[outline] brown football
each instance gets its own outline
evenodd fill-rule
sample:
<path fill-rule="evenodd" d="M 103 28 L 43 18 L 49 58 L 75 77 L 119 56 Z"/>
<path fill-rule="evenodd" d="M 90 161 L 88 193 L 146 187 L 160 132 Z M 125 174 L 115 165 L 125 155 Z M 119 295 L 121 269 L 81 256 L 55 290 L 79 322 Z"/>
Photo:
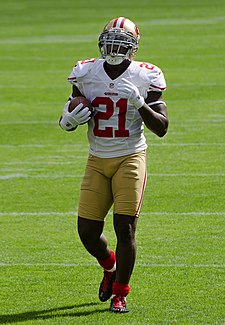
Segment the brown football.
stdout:
<path fill-rule="evenodd" d="M 81 109 L 85 107 L 88 107 L 93 114 L 93 108 L 91 103 L 87 98 L 80 96 L 73 98 L 70 103 L 68 109 L 69 112 L 72 112 L 75 108 L 75 107 L 81 103 L 83 104 L 83 107 Z"/>

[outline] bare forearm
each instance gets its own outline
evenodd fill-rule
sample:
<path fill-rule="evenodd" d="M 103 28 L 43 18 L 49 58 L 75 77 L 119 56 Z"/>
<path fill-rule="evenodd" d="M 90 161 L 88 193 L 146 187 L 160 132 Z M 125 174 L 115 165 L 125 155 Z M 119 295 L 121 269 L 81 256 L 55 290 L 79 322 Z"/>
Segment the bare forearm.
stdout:
<path fill-rule="evenodd" d="M 139 110 L 139 112 L 147 128 L 157 135 L 157 136 L 162 137 L 167 133 L 168 123 L 167 111 L 165 106 L 166 105 L 162 104 L 157 105 L 157 110 L 159 110 L 159 112 L 154 110 L 145 103 Z"/>

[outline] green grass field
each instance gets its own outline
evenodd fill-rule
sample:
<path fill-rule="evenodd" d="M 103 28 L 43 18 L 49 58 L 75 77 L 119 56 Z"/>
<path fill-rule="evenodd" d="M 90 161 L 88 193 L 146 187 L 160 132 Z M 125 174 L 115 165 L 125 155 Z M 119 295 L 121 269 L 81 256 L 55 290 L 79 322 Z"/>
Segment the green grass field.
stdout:
<path fill-rule="evenodd" d="M 225 196 L 225 71 L 224 67 L 225 49 L 225 2 L 221 0 L 183 0 L 123 2 L 117 0 L 108 2 L 89 0 L 87 4 L 83 1 L 35 0 L 1 0 L 0 11 L 0 138 L 1 171 L 0 226 L 0 324 L 203 324 L 225 325 L 225 252 L 224 248 L 225 212 L 224 200 Z M 96 262 L 83 248 L 78 238 L 76 226 L 76 213 L 80 184 L 88 151 L 86 136 L 86 126 L 79 127 L 75 133 L 64 133 L 57 125 L 62 108 L 70 93 L 67 77 L 76 61 L 98 56 L 97 38 L 107 21 L 118 16 L 125 16 L 136 22 L 142 34 L 137 60 L 151 62 L 161 67 L 166 77 L 168 89 L 164 96 L 168 106 L 170 121 L 169 131 L 165 138 L 160 139 L 146 131 L 148 143 L 148 180 L 142 212 L 137 231 L 138 256 L 131 282 L 131 292 L 128 298 L 129 314 L 117 315 L 108 312 L 109 304 L 98 301 L 98 286 L 103 274 Z M 108 214 L 105 232 L 113 249 L 116 243 L 112 223 L 112 215 Z"/>

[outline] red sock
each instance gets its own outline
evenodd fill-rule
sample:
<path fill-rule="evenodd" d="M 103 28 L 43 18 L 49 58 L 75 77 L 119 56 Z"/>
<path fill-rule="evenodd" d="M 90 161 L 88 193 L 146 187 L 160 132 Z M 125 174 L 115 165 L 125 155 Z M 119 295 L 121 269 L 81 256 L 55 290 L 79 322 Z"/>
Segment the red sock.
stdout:
<path fill-rule="evenodd" d="M 98 260 L 98 262 L 105 270 L 110 271 L 112 272 L 116 270 L 116 257 L 114 252 L 112 251 L 110 251 L 110 256 L 107 258 L 103 260 Z"/>
<path fill-rule="evenodd" d="M 129 284 L 119 283 L 116 281 L 113 284 L 113 290 L 112 294 L 115 295 L 117 295 L 125 297 L 129 294 L 130 290 L 130 288 Z"/>

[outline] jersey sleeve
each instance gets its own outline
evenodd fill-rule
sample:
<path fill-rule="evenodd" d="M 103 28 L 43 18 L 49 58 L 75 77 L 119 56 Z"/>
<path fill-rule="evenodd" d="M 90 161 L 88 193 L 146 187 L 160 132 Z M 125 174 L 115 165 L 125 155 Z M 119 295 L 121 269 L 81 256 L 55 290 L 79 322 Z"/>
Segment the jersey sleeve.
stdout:
<path fill-rule="evenodd" d="M 146 92 L 153 91 L 157 91 L 161 92 L 166 90 L 166 83 L 163 72 L 162 72 L 160 68 L 150 63 L 143 62 L 145 63 L 140 63 L 139 67 L 140 71 L 141 79 L 142 79 L 144 83 L 144 88 L 148 91 Z"/>
<path fill-rule="evenodd" d="M 92 67 L 96 59 L 88 59 L 90 60 L 86 60 L 78 61 L 77 63 L 74 67 L 72 71 L 67 80 L 73 85 L 76 85 L 79 89 L 79 80 L 81 80 L 88 74 Z"/>
<path fill-rule="evenodd" d="M 165 91 L 167 86 L 166 87 L 166 83 L 163 72 L 162 73 L 161 69 L 156 66 L 154 66 L 154 67 L 151 74 L 149 74 L 149 87 L 148 91 Z"/>

